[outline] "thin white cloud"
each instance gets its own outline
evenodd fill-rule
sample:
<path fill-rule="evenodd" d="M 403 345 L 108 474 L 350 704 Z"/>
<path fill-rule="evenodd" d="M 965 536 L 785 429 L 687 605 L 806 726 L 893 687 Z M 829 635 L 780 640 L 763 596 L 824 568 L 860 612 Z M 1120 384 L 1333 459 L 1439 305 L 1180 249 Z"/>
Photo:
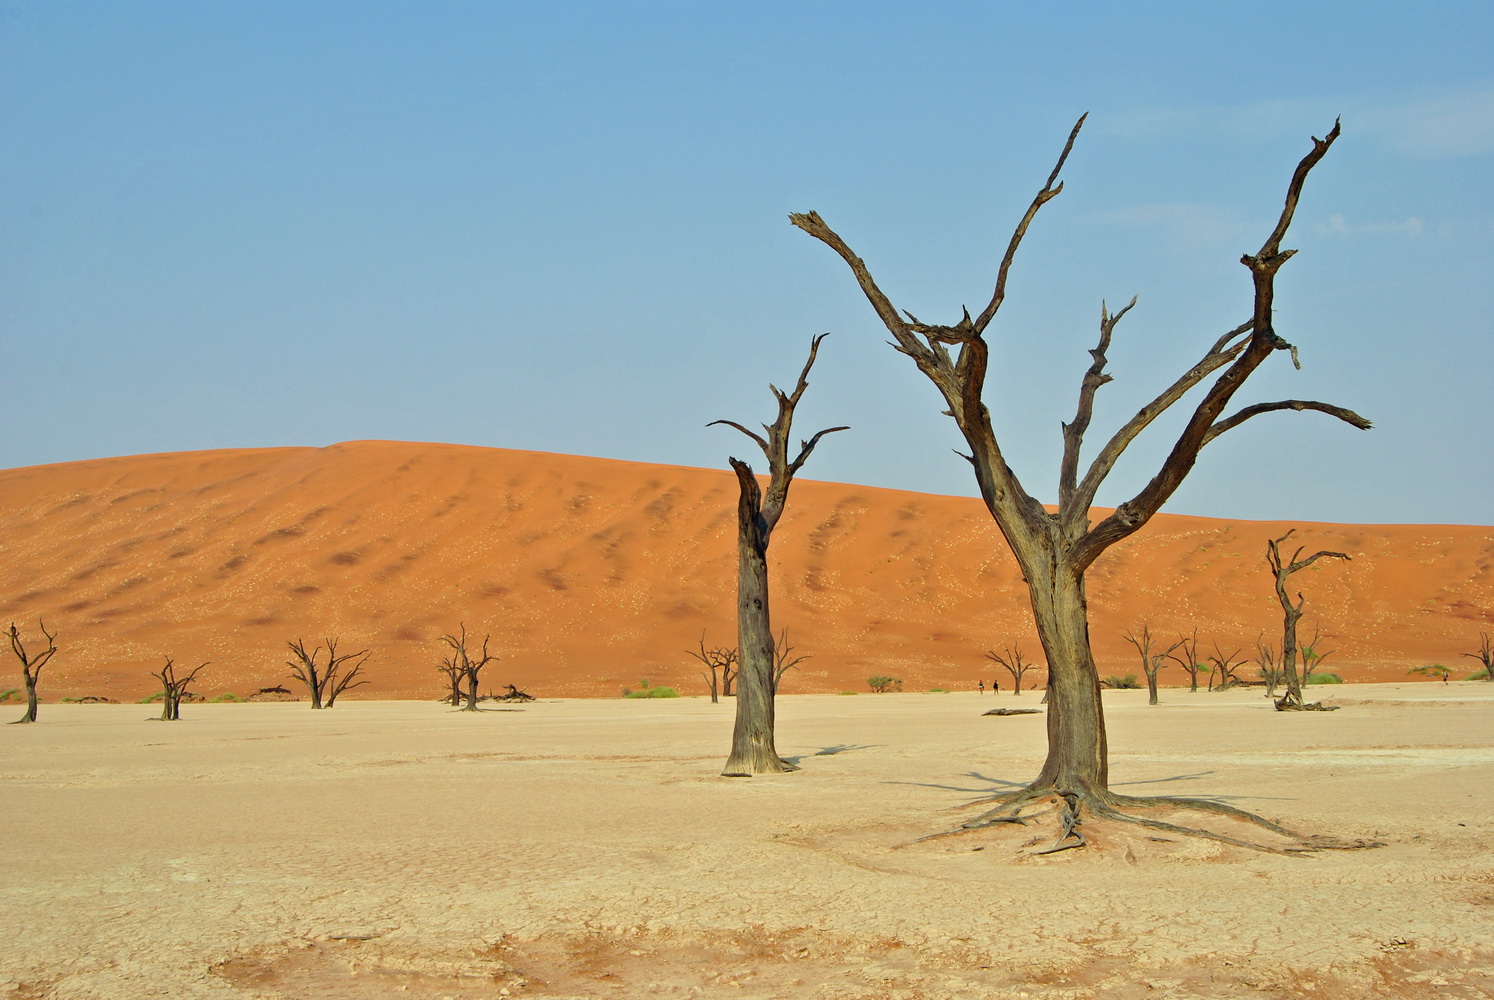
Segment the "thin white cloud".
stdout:
<path fill-rule="evenodd" d="M 1341 113 L 1347 129 L 1404 155 L 1420 159 L 1435 159 L 1481 155 L 1494 150 L 1494 82 L 1480 81 L 1461 86 L 1392 99 L 1379 95 L 1309 97 L 1215 107 L 1134 107 L 1096 115 L 1095 127 L 1107 133 L 1133 139 L 1148 139 L 1188 132 L 1247 141 L 1269 137 L 1310 133 L 1321 136 Z"/>
<path fill-rule="evenodd" d="M 1334 214 L 1325 222 L 1315 223 L 1313 227 L 1315 232 L 1321 235 L 1329 234 L 1350 236 L 1359 235 L 1374 235 L 1401 234 L 1419 237 L 1426 231 L 1426 225 L 1420 217 L 1412 216 L 1400 221 L 1349 222 L 1343 214 Z"/>

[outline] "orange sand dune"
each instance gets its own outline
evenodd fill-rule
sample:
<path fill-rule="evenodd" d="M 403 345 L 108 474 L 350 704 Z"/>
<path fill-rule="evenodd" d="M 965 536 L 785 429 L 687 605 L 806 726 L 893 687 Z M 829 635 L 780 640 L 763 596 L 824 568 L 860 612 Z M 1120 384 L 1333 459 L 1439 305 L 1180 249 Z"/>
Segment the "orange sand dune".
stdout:
<path fill-rule="evenodd" d="M 43 678 L 46 699 L 89 694 L 128 698 L 150 693 L 163 653 L 190 666 L 209 659 L 200 690 L 244 692 L 286 681 L 285 641 L 338 635 L 348 650 L 371 646 L 367 685 L 352 696 L 436 697 L 441 689 L 438 636 L 465 621 L 470 632 L 490 633 L 502 658 L 483 673 L 491 687 L 511 682 L 543 695 L 613 695 L 645 678 L 697 694 L 705 689 L 686 647 L 734 643 L 735 482 L 730 472 L 441 444 L 353 442 L 322 448 L 280 448 L 140 456 L 0 471 L 0 620 L 33 629 L 39 615 L 60 635 L 61 651 Z M 775 621 L 809 659 L 785 683 L 785 692 L 863 690 L 870 673 L 900 676 L 910 689 L 969 686 L 997 675 L 982 651 L 1015 642 L 1040 660 L 1015 565 L 979 500 L 806 481 L 796 484 L 774 543 Z M 1494 527 L 1301 524 L 1300 544 L 1351 553 L 1353 562 L 1322 561 L 1296 578 L 1333 654 L 1326 668 L 1357 680 L 1402 680 L 1410 666 L 1438 662 L 1472 670 L 1474 661 L 1459 658 L 1494 621 Z M 1145 623 L 1167 638 L 1196 627 L 1206 646 L 1248 647 L 1280 626 L 1262 550 L 1291 525 L 1164 515 L 1102 558 L 1090 572 L 1091 629 L 1102 672 L 1136 673 L 1135 655 L 1121 635 Z M 1163 682 L 1185 680 L 1175 667 Z"/>

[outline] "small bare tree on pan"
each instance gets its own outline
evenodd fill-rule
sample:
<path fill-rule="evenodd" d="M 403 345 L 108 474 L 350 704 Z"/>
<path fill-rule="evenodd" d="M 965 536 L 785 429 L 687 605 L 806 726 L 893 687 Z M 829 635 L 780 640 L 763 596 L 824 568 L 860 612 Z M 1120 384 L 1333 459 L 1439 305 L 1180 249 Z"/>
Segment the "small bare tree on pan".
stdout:
<path fill-rule="evenodd" d="M 1169 657 L 1187 672 L 1190 678 L 1190 693 L 1196 693 L 1198 686 L 1198 676 L 1200 672 L 1207 672 L 1208 668 L 1199 658 L 1197 628 L 1188 636 L 1181 636 L 1175 647 L 1176 652 L 1170 653 Z"/>
<path fill-rule="evenodd" d="M 736 666 L 738 659 L 738 652 L 736 648 L 720 647 L 706 648 L 704 644 L 704 632 L 699 641 L 699 650 L 685 650 L 687 654 L 701 661 L 705 667 L 701 674 L 708 684 L 712 703 L 719 703 L 718 691 L 730 698 L 732 683 L 736 676 Z"/>
<path fill-rule="evenodd" d="M 1148 625 L 1143 624 L 1139 638 L 1129 631 L 1125 634 L 1125 639 L 1136 648 L 1139 653 L 1149 692 L 1148 705 L 1159 705 L 1157 674 L 1165 666 L 1173 651 L 1177 649 L 1181 643 L 1174 643 L 1165 650 L 1155 652 L 1152 648 L 1153 640 Z"/>
<path fill-rule="evenodd" d="M 1000 655 L 990 650 L 986 651 L 985 656 L 1003 667 L 1011 676 L 1013 680 L 1013 695 L 1020 695 L 1022 679 L 1026 672 L 1034 668 L 1035 664 L 1026 661 L 1018 645 L 1008 648 L 1004 648 Z"/>
<path fill-rule="evenodd" d="M 1244 662 L 1243 651 L 1238 649 L 1225 651 L 1215 641 L 1213 654 L 1206 657 L 1210 666 L 1209 691 L 1226 691 L 1240 683 L 1237 672 Z"/>
<path fill-rule="evenodd" d="M 1475 673 L 1474 678 L 1489 681 L 1494 681 L 1494 636 L 1487 632 L 1481 632 L 1482 646 L 1478 652 L 1470 652 L 1459 654 L 1462 656 L 1477 659 L 1482 665 L 1482 673 Z"/>
<path fill-rule="evenodd" d="M 189 686 L 198 674 L 210 661 L 204 662 L 183 675 L 177 675 L 172 659 L 167 655 L 164 667 L 159 672 L 152 672 L 151 676 L 156 677 L 162 684 L 162 693 L 163 709 L 158 721 L 177 721 L 180 717 L 180 703 L 190 696 Z"/>
<path fill-rule="evenodd" d="M 47 643 L 47 648 L 34 654 L 28 652 L 14 622 L 10 624 L 8 633 L 12 650 L 22 668 L 27 707 L 23 716 L 11 724 L 28 724 L 36 721 L 38 712 L 37 686 L 42 669 L 57 651 L 55 641 L 56 633 L 49 633 L 45 628 L 44 621 L 38 619 L 39 628 Z"/>
<path fill-rule="evenodd" d="M 480 652 L 474 654 L 468 652 L 468 638 L 464 623 L 459 623 L 459 634 L 442 634 L 441 639 L 452 651 L 448 659 L 454 666 L 461 680 L 465 680 L 466 686 L 464 711 L 478 711 L 478 698 L 479 674 L 482 668 L 499 657 L 490 653 L 488 647 L 490 635 L 484 635 Z M 454 690 L 453 705 L 457 704 L 456 695 L 460 691 Z M 460 679 L 453 688 L 459 689 Z"/>
<path fill-rule="evenodd" d="M 1276 695 L 1276 689 L 1282 681 L 1282 672 L 1274 648 L 1264 640 L 1264 631 L 1258 635 L 1255 643 L 1256 647 L 1256 656 L 1254 661 L 1257 665 L 1260 676 L 1267 689 L 1267 697 L 1274 699 Z"/>
<path fill-rule="evenodd" d="M 1256 815 L 1212 801 L 1128 797 L 1109 789 L 1107 740 L 1098 673 L 1089 641 L 1085 572 L 1104 551 L 1142 528 L 1183 483 L 1206 445 L 1257 416 L 1279 410 L 1319 411 L 1362 429 L 1370 422 L 1344 407 L 1311 400 L 1261 401 L 1228 413 L 1235 394 L 1266 360 L 1280 350 L 1297 354 L 1273 325 L 1276 274 L 1296 251 L 1281 248 L 1308 176 L 1340 135 L 1338 124 L 1301 159 L 1292 175 L 1278 220 L 1259 250 L 1241 257 L 1254 285 L 1250 318 L 1213 341 L 1204 354 L 1116 431 L 1081 472 L 1080 456 L 1098 390 L 1113 379 L 1105 370 L 1114 329 L 1135 302 L 1112 314 L 1102 302 L 1098 343 L 1080 385 L 1075 417 L 1063 427 L 1056 510 L 1051 511 L 1023 485 L 1007 460 L 983 397 L 990 358 L 987 330 L 1005 300 L 1009 273 L 1022 239 L 1041 208 L 1063 191 L 1059 175 L 1083 124 L 1083 116 L 1075 124 L 1052 171 L 1015 228 L 1000 262 L 989 302 L 973 318 L 967 308 L 952 324 L 927 323 L 896 307 L 874 279 L 867 265 L 817 213 L 792 214 L 790 222 L 830 248 L 843 260 L 894 343 L 938 389 L 946 412 L 964 436 L 980 493 L 1022 572 L 1049 670 L 1046 758 L 1036 778 L 1023 788 L 994 798 L 990 810 L 964 825 L 963 830 L 1025 820 L 1024 808 L 1044 810 L 1059 800 L 1059 837 L 1050 851 L 1084 845 L 1077 827 L 1083 814 L 1221 839 L 1223 835 L 1166 824 L 1151 814 L 1156 808 L 1179 807 L 1226 815 L 1285 836 L 1296 836 Z M 1093 514 L 1097 493 L 1125 451 L 1142 432 L 1197 387 L 1203 389 L 1156 473 L 1140 491 L 1103 516 Z"/>
<path fill-rule="evenodd" d="M 326 664 L 318 664 L 323 647 L 319 646 L 308 652 L 302 639 L 287 643 L 296 660 L 285 662 L 292 670 L 291 677 L 306 685 L 310 696 L 312 709 L 332 708 L 337 698 L 346 690 L 367 683 L 367 680 L 355 680 L 371 652 L 367 649 L 353 653 L 339 655 L 336 651 L 339 638 L 326 638 L 325 642 L 327 653 Z"/>
<path fill-rule="evenodd" d="M 788 643 L 788 629 L 784 628 L 781 633 L 774 651 L 775 659 L 773 673 L 773 690 L 776 695 L 784 676 L 789 670 L 797 668 L 800 663 L 809 657 L 808 655 L 792 656 L 793 647 Z"/>
<path fill-rule="evenodd" d="M 444 675 L 448 688 L 448 693 L 442 700 L 448 703 L 453 707 L 459 707 L 463 700 L 463 689 L 464 669 L 459 658 L 453 653 L 446 653 L 441 656 L 437 669 Z"/>
<path fill-rule="evenodd" d="M 1285 535 L 1267 542 L 1266 561 L 1273 575 L 1275 592 L 1283 611 L 1283 635 L 1280 654 L 1281 667 L 1287 691 L 1275 704 L 1278 711 L 1295 710 L 1322 710 L 1321 703 L 1305 704 L 1302 693 L 1303 679 L 1299 677 L 1296 666 L 1298 650 L 1297 629 L 1305 599 L 1299 591 L 1294 602 L 1287 590 L 1287 581 L 1294 574 L 1310 566 L 1321 558 L 1332 558 L 1350 561 L 1350 556 L 1340 552 L 1322 550 L 1302 559 L 1303 547 L 1299 546 L 1288 560 L 1282 556 L 1280 545 L 1293 535 L 1296 529 L 1290 529 Z"/>
<path fill-rule="evenodd" d="M 843 426 L 824 429 L 802 442 L 796 458 L 789 460 L 793 413 L 807 386 L 807 378 L 825 334 L 813 338 L 807 359 L 791 394 L 769 385 L 779 407 L 774 423 L 762 425 L 766 437 L 730 420 L 712 421 L 741 431 L 759 446 L 768 462 L 769 483 L 765 494 L 749 464 L 733 456 L 728 458 L 739 482 L 738 527 L 738 587 L 737 610 L 740 665 L 732 748 L 722 774 L 729 777 L 782 772 L 795 769 L 776 754 L 774 690 L 775 655 L 769 603 L 767 553 L 771 536 L 782 515 L 791 483 L 823 435 L 848 429 Z"/>

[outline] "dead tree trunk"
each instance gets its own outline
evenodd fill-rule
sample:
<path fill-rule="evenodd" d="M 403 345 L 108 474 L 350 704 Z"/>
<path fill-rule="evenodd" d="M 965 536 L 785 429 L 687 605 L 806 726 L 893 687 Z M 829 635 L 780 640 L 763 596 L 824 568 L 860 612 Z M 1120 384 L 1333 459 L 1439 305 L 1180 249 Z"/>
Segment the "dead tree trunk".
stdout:
<path fill-rule="evenodd" d="M 180 717 L 180 702 L 189 695 L 189 686 L 196 676 L 210 661 L 201 664 L 183 676 L 177 676 L 172 659 L 167 655 L 165 665 L 161 671 L 151 674 L 162 682 L 163 711 L 158 720 L 165 721 L 177 721 Z"/>
<path fill-rule="evenodd" d="M 1275 704 L 1278 711 L 1305 710 L 1315 707 L 1304 703 L 1301 680 L 1296 669 L 1297 647 L 1297 625 L 1300 620 L 1305 599 L 1299 591 L 1296 602 L 1292 602 L 1285 583 L 1291 575 L 1311 565 L 1321 558 L 1351 559 L 1347 554 L 1329 551 L 1320 551 L 1305 559 L 1300 558 L 1304 547 L 1298 547 L 1290 560 L 1283 560 L 1279 546 L 1293 534 L 1296 529 L 1292 529 L 1280 538 L 1268 541 L 1266 559 L 1273 574 L 1275 593 L 1283 611 L 1283 636 L 1281 648 L 1281 667 L 1287 691 Z"/>
<path fill-rule="evenodd" d="M 1251 318 L 1218 338 L 1195 363 L 1116 431 L 1080 476 L 1080 453 L 1097 390 L 1110 380 L 1106 356 L 1116 324 L 1136 302 L 1113 314 L 1102 304 L 1098 345 L 1090 352 L 1093 362 L 1082 379 L 1075 418 L 1064 426 L 1057 510 L 1051 513 L 1025 489 L 1006 460 L 982 397 L 990 358 L 986 330 L 1003 303 L 1011 265 L 1025 233 L 1039 210 L 1063 190 L 1058 178 L 1083 123 L 1082 117 L 1072 130 L 1057 163 L 1011 235 L 988 303 L 974 319 L 967 309 L 952 325 L 925 323 L 895 306 L 877 284 L 866 264 L 816 212 L 791 215 L 789 221 L 840 255 L 900 352 L 908 356 L 940 392 L 945 409 L 964 436 L 982 498 L 1012 551 L 1027 584 L 1037 632 L 1049 665 L 1048 755 L 1036 779 L 1021 791 L 999 797 L 993 810 L 966 826 L 1015 821 L 1024 806 L 1061 798 L 1065 804 L 1057 850 L 1085 842 L 1075 828 L 1083 810 L 1154 825 L 1159 821 L 1129 816 L 1120 806 L 1153 806 L 1156 800 L 1127 798 L 1109 791 L 1106 736 L 1098 679 L 1089 641 L 1084 580 L 1086 569 L 1108 548 L 1143 527 L 1187 477 L 1205 444 L 1257 415 L 1278 410 L 1317 410 L 1364 429 L 1370 422 L 1349 410 L 1318 401 L 1290 400 L 1253 404 L 1226 415 L 1227 406 L 1248 377 L 1274 352 L 1293 349 L 1273 328 L 1274 283 L 1278 270 L 1295 252 L 1281 248 L 1307 177 L 1340 134 L 1338 124 L 1297 164 L 1278 221 L 1258 252 L 1242 258 L 1254 281 Z M 1154 419 L 1212 377 L 1157 473 L 1140 492 L 1093 525 L 1090 518 L 1097 491 L 1127 447 Z M 1191 799 L 1189 806 L 1263 823 L 1257 816 Z"/>
<path fill-rule="evenodd" d="M 1276 695 L 1276 689 L 1282 681 L 1281 669 L 1272 646 L 1264 641 L 1264 633 L 1260 633 L 1256 641 L 1256 662 L 1262 680 L 1266 686 L 1268 698 L 1274 699 Z"/>
<path fill-rule="evenodd" d="M 1209 690 L 1222 692 L 1228 690 L 1239 682 L 1236 672 L 1243 661 L 1240 659 L 1243 655 L 1241 650 L 1223 651 L 1215 641 L 1213 655 L 1207 656 L 1210 666 Z"/>
<path fill-rule="evenodd" d="M 1149 705 L 1159 705 L 1157 674 L 1181 643 L 1175 643 L 1162 652 L 1153 653 L 1151 648 L 1153 640 L 1148 625 L 1143 624 L 1140 638 L 1127 631 L 1124 638 L 1136 648 L 1140 656 L 1149 692 Z"/>
<path fill-rule="evenodd" d="M 39 618 L 39 627 L 48 644 L 46 649 L 34 655 L 28 653 L 20 636 L 16 625 L 12 622 L 9 628 L 9 635 L 12 651 L 22 667 L 27 706 L 23 716 L 11 724 L 28 724 L 36 721 L 38 713 L 38 705 L 37 686 L 42 669 L 57 651 L 55 643 L 56 634 L 47 632 L 43 621 Z"/>
<path fill-rule="evenodd" d="M 1197 646 L 1198 648 L 1197 629 L 1195 628 L 1190 636 L 1181 636 L 1175 648 L 1181 652 L 1168 655 L 1170 659 L 1177 663 L 1190 675 L 1190 693 L 1197 693 L 1198 672 L 1205 666 L 1198 658 Z"/>
<path fill-rule="evenodd" d="M 822 430 L 802 443 L 797 457 L 791 462 L 788 455 L 793 413 L 807 385 L 807 378 L 825 334 L 813 338 L 809 355 L 791 395 L 769 385 L 778 403 L 778 414 L 772 425 L 763 425 L 766 438 L 729 419 L 711 422 L 736 428 L 757 443 L 768 460 L 769 484 L 765 497 L 749 464 L 732 456 L 729 460 L 739 482 L 738 527 L 738 592 L 737 607 L 739 646 L 737 706 L 732 749 L 722 774 L 729 777 L 781 772 L 793 769 L 777 755 L 775 745 L 775 656 L 769 604 L 769 590 L 766 558 L 771 535 L 782 514 L 792 480 L 823 435 L 849 428 L 837 427 Z"/>
<path fill-rule="evenodd" d="M 1482 679 L 1488 681 L 1494 681 L 1494 636 L 1487 632 L 1481 632 L 1482 645 L 1480 651 L 1472 653 L 1462 653 L 1461 656 L 1472 658 L 1479 660 L 1483 666 Z"/>
<path fill-rule="evenodd" d="M 1004 648 L 1002 655 L 989 650 L 985 652 L 986 657 L 1002 666 L 1011 676 L 1013 680 L 1013 695 L 1020 695 L 1022 678 L 1028 670 L 1032 669 L 1035 665 L 1025 661 L 1019 647 Z"/>
<path fill-rule="evenodd" d="M 296 661 L 285 661 L 292 671 L 291 676 L 306 686 L 310 696 L 312 709 L 332 708 L 337 697 L 347 689 L 365 684 L 367 680 L 355 680 L 370 653 L 368 649 L 339 656 L 336 652 L 338 638 L 326 638 L 325 641 L 329 659 L 323 668 L 317 661 L 323 647 L 319 646 L 309 652 L 304 648 L 304 640 L 288 641 L 288 646 L 296 657 Z"/>
<path fill-rule="evenodd" d="M 708 685 L 712 704 L 719 703 L 718 692 L 721 686 L 721 680 L 725 682 L 725 694 L 729 697 L 731 693 L 731 683 L 735 676 L 733 670 L 738 658 L 738 650 L 733 648 L 714 647 L 708 650 L 704 645 L 704 631 L 699 641 L 699 651 L 686 650 L 687 654 L 701 661 L 707 669 L 701 673 Z"/>
<path fill-rule="evenodd" d="M 468 652 L 467 645 L 468 640 L 464 622 L 459 624 L 459 634 L 443 634 L 440 639 L 454 651 L 446 662 L 451 663 L 458 676 L 453 685 L 453 705 L 459 704 L 461 679 L 466 681 L 465 704 L 462 711 L 477 711 L 479 699 L 479 674 L 482 668 L 498 657 L 489 653 L 488 646 L 490 635 L 484 635 L 480 654 L 475 657 Z"/>

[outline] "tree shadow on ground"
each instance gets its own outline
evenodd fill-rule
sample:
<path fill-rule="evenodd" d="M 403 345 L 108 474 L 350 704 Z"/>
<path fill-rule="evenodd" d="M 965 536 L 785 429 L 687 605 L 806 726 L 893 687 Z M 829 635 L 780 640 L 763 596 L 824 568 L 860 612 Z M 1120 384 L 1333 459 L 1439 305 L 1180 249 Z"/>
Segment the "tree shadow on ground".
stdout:
<path fill-rule="evenodd" d="M 804 758 L 808 756 L 829 756 L 857 750 L 871 749 L 881 745 L 866 745 L 838 744 L 819 749 L 811 754 L 803 754 L 792 756 L 782 756 L 782 760 L 796 767 L 800 766 Z"/>

